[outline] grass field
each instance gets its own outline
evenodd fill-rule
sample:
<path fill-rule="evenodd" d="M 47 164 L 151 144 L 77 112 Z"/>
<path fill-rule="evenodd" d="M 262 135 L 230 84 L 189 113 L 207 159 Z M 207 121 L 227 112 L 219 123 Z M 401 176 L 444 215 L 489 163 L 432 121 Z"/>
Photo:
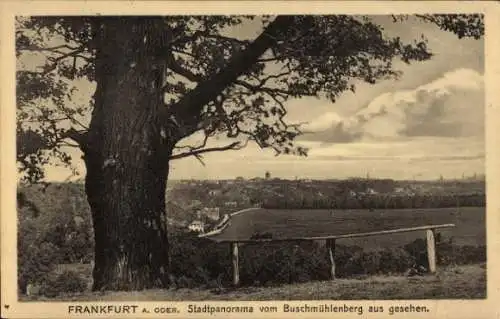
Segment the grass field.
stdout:
<path fill-rule="evenodd" d="M 191 301 L 214 300 L 351 300 L 366 300 L 383 299 L 387 300 L 404 299 L 482 299 L 486 297 L 486 273 L 485 264 L 480 265 L 468 265 L 442 268 L 434 275 L 418 277 L 388 276 L 374 276 L 355 279 L 340 279 L 333 281 L 321 281 L 284 285 L 273 287 L 254 287 L 219 289 L 159 289 L 134 292 L 109 292 L 97 293 L 87 292 L 76 295 L 63 295 L 56 298 L 35 297 L 31 299 L 25 296 L 21 296 L 21 301 L 149 301 Z"/>
<path fill-rule="evenodd" d="M 210 238 L 217 240 L 235 240 L 249 239 L 252 235 L 269 233 L 274 238 L 278 238 L 335 235 L 385 230 L 434 224 L 441 224 L 454 223 L 457 227 L 438 231 L 446 238 L 453 237 L 454 244 L 463 245 L 485 245 L 485 207 L 462 207 L 460 208 L 377 210 L 373 211 L 365 210 L 290 210 L 254 209 L 232 216 L 229 226 L 221 233 Z M 339 240 L 340 245 L 357 245 L 367 249 L 382 247 L 388 248 L 400 246 L 423 236 L 423 232 L 410 232 L 406 233 Z"/>

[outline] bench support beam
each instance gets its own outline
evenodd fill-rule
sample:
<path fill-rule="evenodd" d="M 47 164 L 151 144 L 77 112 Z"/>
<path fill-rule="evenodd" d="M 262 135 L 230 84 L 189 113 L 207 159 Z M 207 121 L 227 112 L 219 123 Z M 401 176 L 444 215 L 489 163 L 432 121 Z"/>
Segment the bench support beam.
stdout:
<path fill-rule="evenodd" d="M 239 258 L 238 243 L 236 242 L 232 242 L 231 245 L 232 264 L 233 272 L 233 284 L 234 286 L 238 286 L 240 282 L 239 273 Z"/>
<path fill-rule="evenodd" d="M 329 258 L 330 264 L 330 271 L 331 279 L 334 280 L 336 276 L 336 272 L 335 255 L 335 239 L 327 239 L 326 242 L 326 246 Z"/>
<path fill-rule="evenodd" d="M 426 232 L 427 252 L 428 256 L 429 272 L 431 273 L 435 273 L 436 271 L 436 255 L 435 234 L 435 229 L 428 229 Z"/>

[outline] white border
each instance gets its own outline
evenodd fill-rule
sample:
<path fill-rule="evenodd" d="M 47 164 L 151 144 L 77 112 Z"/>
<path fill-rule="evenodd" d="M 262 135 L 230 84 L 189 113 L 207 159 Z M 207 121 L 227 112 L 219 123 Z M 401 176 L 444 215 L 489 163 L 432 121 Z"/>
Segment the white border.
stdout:
<path fill-rule="evenodd" d="M 45 302 L 21 303 L 17 302 L 16 281 L 16 215 L 15 192 L 16 182 L 15 147 L 15 69 L 13 30 L 14 15 L 53 15 L 122 14 L 126 15 L 193 14 L 298 14 L 302 13 L 317 14 L 335 13 L 350 14 L 448 13 L 453 12 L 459 13 L 482 12 L 486 14 L 486 89 L 487 187 L 488 201 L 487 206 L 488 296 L 487 300 L 429 300 L 416 302 L 427 305 L 433 310 L 426 317 L 439 318 L 498 318 L 500 294 L 499 284 L 500 220 L 500 208 L 498 196 L 500 192 L 500 136 L 498 126 L 498 120 L 500 113 L 498 95 L 500 79 L 500 65 L 497 60 L 500 55 L 500 37 L 497 33 L 500 29 L 500 11 L 497 3 L 484 1 L 475 2 L 443 1 L 408 2 L 394 1 L 353 1 L 349 2 L 333 1 L 173 1 L 113 1 L 2 1 L 0 5 L 2 16 L 0 20 L 1 30 L 0 60 L 2 73 L 0 120 L 0 147 L 1 156 L 0 166 L 1 252 L 1 302 L 2 316 L 12 318 L 53 317 L 67 317 L 67 305 L 76 303 L 58 302 Z M 407 303 L 407 301 L 350 301 L 345 303 L 351 305 L 382 305 L 386 307 L 392 304 Z M 210 302 L 211 305 L 280 305 L 284 302 L 219 302 Z M 185 309 L 186 302 L 137 302 L 138 305 L 151 307 L 161 305 L 177 306 Z M 293 315 L 302 318 L 317 317 L 332 318 L 332 313 Z M 282 318 L 284 314 L 264 314 L 256 312 L 254 316 L 269 318 Z M 406 313 L 403 318 L 421 318 L 423 314 L 413 313 Z M 156 314 L 135 314 L 128 317 L 156 317 Z M 386 314 L 370 314 L 369 317 L 378 318 L 386 317 Z M 249 314 L 231 314 L 230 317 L 249 317 Z M 172 317 L 187 317 L 186 313 L 178 315 L 168 315 Z M 334 314 L 335 317 L 350 317 L 344 314 Z M 320 300 L 308 304 L 322 304 Z M 105 304 L 124 304 L 113 302 L 105 302 Z M 3 308 L 6 303 L 10 305 L 9 309 Z M 289 302 L 298 305 L 304 302 Z M 353 317 L 360 318 L 355 313 Z"/>

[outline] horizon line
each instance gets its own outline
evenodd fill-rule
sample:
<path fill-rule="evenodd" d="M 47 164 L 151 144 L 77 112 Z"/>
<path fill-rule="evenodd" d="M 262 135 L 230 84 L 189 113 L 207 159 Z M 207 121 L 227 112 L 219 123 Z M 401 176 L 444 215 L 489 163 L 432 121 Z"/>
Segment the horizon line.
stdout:
<path fill-rule="evenodd" d="M 310 178 L 306 177 L 298 178 L 290 178 L 272 177 L 267 179 L 264 177 L 253 177 L 249 178 L 239 177 L 215 179 L 217 178 L 184 178 L 178 179 L 174 178 L 167 181 L 167 185 L 171 181 L 234 181 L 238 180 L 247 181 L 257 180 L 264 181 L 333 181 L 362 180 L 368 180 L 372 181 L 383 180 L 391 180 L 397 182 L 439 182 L 456 181 L 460 182 L 481 181 L 485 182 L 486 178 L 486 174 L 478 174 L 475 178 L 474 176 L 464 177 L 447 178 L 423 179 L 412 179 L 410 178 L 402 179 L 378 177 L 369 177 L 369 178 L 357 176 L 342 178 Z M 61 184 L 66 183 L 81 183 L 85 182 L 84 178 L 81 178 L 73 180 L 58 180 L 43 181 L 36 183 L 22 183 L 18 181 L 17 185 L 29 185 L 59 183 Z"/>

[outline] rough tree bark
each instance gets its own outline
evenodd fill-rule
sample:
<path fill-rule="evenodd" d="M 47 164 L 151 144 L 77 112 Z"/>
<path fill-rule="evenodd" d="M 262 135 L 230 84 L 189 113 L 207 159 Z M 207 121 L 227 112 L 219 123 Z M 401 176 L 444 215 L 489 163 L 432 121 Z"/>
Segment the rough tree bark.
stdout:
<path fill-rule="evenodd" d="M 93 272 L 94 283 L 93 290 L 135 290 L 168 286 L 168 244 L 165 217 L 165 192 L 168 170 L 168 162 L 173 146 L 165 132 L 160 133 L 161 123 L 159 108 L 163 107 L 161 82 L 158 72 L 159 65 L 151 58 L 147 43 L 147 23 L 133 20 L 120 20 L 111 18 L 101 25 L 99 49 L 96 55 L 96 76 L 99 80 L 95 95 L 95 107 L 89 131 L 86 137 L 87 147 L 83 148 L 87 171 L 86 180 L 86 192 L 92 212 L 95 234 L 95 264 Z"/>
<path fill-rule="evenodd" d="M 290 25 L 293 19 L 287 15 L 276 19 L 266 27 L 263 33 L 242 52 L 234 57 L 223 70 L 198 86 L 174 105 L 164 108 L 162 80 L 166 64 L 160 53 L 168 41 L 158 30 L 162 20 L 129 17 L 125 19 L 113 17 L 100 18 L 96 26 L 98 30 L 96 40 L 95 76 L 98 82 L 94 98 L 94 108 L 89 129 L 85 136 L 79 138 L 86 166 L 86 193 L 92 212 L 95 237 L 95 257 L 93 290 L 134 290 L 168 286 L 169 270 L 168 244 L 165 217 L 165 195 L 169 163 L 175 143 L 187 133 L 180 132 L 187 127 L 195 128 L 203 106 L 215 97 L 256 61 L 275 40 L 276 33 Z M 171 114 L 175 114 L 176 125 L 184 127 L 169 126 Z"/>

